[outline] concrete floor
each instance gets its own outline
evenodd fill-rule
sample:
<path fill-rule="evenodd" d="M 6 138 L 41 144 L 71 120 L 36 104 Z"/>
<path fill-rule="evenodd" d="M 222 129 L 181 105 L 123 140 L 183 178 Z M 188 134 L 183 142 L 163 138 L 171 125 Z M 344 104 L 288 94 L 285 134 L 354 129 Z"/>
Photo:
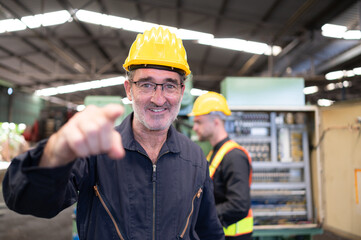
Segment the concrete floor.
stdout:
<path fill-rule="evenodd" d="M 62 212 L 52 219 L 42 219 L 27 215 L 20 215 L 8 209 L 2 209 L 0 213 L 0 239 L 3 240 L 72 240 L 72 218 L 73 208 L 68 208 Z"/>

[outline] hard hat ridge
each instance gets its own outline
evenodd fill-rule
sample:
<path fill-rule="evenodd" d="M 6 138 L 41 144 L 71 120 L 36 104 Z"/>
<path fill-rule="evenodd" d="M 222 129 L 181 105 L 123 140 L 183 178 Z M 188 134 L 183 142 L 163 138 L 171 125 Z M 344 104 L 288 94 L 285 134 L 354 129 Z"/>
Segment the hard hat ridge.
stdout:
<path fill-rule="evenodd" d="M 154 26 L 150 31 L 146 30 L 143 34 L 138 34 L 136 39 L 132 45 L 130 49 L 129 54 L 123 66 L 127 71 L 138 68 L 143 67 L 156 66 L 167 67 L 172 70 L 188 75 L 190 71 L 185 50 L 181 39 L 177 38 L 175 34 L 170 32 L 168 29 L 164 29 L 161 27 L 156 28 Z"/>

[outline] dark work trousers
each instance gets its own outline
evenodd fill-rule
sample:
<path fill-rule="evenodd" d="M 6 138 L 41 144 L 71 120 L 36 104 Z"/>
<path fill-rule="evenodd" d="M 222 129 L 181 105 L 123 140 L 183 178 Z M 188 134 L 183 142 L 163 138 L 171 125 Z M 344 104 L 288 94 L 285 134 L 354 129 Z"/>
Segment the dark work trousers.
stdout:
<path fill-rule="evenodd" d="M 252 240 L 252 233 L 248 233 L 250 234 L 245 234 L 240 236 L 232 237 L 226 237 L 225 240 Z"/>

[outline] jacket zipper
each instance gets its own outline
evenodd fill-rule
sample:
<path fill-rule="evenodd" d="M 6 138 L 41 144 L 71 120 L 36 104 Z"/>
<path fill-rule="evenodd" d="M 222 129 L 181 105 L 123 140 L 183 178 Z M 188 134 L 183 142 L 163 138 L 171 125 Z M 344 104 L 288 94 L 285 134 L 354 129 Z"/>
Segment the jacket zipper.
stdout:
<path fill-rule="evenodd" d="M 155 240 L 155 221 L 156 215 L 155 211 L 156 205 L 155 201 L 156 195 L 156 164 L 153 164 L 152 182 L 153 186 L 153 218 L 152 235 L 152 239 Z"/>
<path fill-rule="evenodd" d="M 187 218 L 186 224 L 180 236 L 180 238 L 183 238 L 188 227 L 190 219 L 193 213 L 194 209 L 194 201 L 196 197 L 199 199 L 201 195 L 202 191 L 202 188 L 199 188 L 199 189 L 195 195 L 193 196 L 191 210 Z"/>
<path fill-rule="evenodd" d="M 156 164 L 158 160 L 159 159 L 164 155 L 170 152 L 168 151 L 167 151 L 162 154 L 163 155 L 158 156 L 157 161 L 152 165 L 153 167 L 152 177 L 153 193 L 153 216 L 152 233 L 152 240 L 155 240 L 156 238 L 156 202 L 156 182 L 157 178 L 156 174 L 157 166 Z"/>
<path fill-rule="evenodd" d="M 121 240 L 125 240 L 124 239 L 115 220 L 109 209 L 106 205 L 102 197 L 99 192 L 97 184 L 96 186 L 95 184 L 94 188 L 96 196 L 99 198 L 101 203 L 105 209 L 111 219 L 113 223 L 115 228 L 118 235 Z"/>

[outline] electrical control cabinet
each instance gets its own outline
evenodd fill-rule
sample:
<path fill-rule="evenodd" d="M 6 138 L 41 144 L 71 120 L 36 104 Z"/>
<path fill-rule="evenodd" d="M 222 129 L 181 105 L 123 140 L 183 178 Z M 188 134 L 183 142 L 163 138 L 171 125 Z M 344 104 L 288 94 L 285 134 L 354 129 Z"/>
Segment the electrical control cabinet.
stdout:
<path fill-rule="evenodd" d="M 251 193 L 252 206 L 254 217 L 254 225 L 269 225 L 313 223 L 315 221 L 313 212 L 309 149 L 309 139 L 313 134 L 314 128 L 314 111 L 307 108 L 291 109 L 249 108 L 231 107 L 232 115 L 226 120 L 226 129 L 230 137 L 248 150 L 252 158 L 253 174 L 252 178 Z"/>

